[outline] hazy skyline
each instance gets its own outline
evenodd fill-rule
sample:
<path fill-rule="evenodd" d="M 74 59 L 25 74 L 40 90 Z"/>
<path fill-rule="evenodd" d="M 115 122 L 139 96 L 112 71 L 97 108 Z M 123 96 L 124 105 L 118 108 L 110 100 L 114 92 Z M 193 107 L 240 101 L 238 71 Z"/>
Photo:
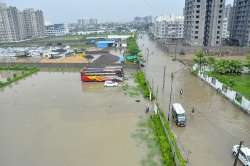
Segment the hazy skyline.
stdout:
<path fill-rule="evenodd" d="M 76 21 L 81 18 L 97 18 L 100 22 L 109 21 L 124 22 L 133 20 L 134 16 L 143 16 L 150 15 L 154 16 L 161 15 L 167 15 L 171 14 L 178 15 L 183 15 L 183 11 L 185 0 L 129 0 L 119 0 L 121 1 L 113 0 L 93 0 L 89 1 L 83 0 L 70 0 L 72 1 L 64 0 L 43 0 L 39 1 L 35 0 L 0 0 L 2 2 L 7 3 L 7 5 L 15 6 L 21 9 L 28 8 L 32 8 L 39 9 L 43 10 L 46 22 L 55 23 L 71 23 Z M 227 3 L 232 3 L 234 0 L 227 0 Z"/>

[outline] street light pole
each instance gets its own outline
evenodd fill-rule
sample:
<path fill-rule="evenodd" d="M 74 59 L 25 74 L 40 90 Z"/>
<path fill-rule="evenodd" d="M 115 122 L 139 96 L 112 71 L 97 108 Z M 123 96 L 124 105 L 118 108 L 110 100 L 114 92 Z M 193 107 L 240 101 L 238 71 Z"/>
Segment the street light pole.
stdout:
<path fill-rule="evenodd" d="M 171 107 L 172 97 L 173 83 L 174 77 L 174 73 L 171 73 L 171 85 L 170 89 L 171 87 L 170 92 L 169 105 L 168 117 L 168 121 L 170 121 L 170 117 Z"/>
<path fill-rule="evenodd" d="M 165 87 L 165 82 L 166 70 L 166 66 L 164 66 L 163 79 L 163 89 L 162 87 L 163 91 Z"/>

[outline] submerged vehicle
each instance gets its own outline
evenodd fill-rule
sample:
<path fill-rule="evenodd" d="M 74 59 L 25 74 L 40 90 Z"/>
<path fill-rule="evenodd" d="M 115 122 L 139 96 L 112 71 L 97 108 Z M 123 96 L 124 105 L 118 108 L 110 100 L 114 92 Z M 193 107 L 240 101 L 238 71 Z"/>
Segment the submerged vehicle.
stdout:
<path fill-rule="evenodd" d="M 239 146 L 240 145 L 235 145 L 234 147 L 233 145 L 232 152 L 234 156 L 236 156 L 238 152 L 239 151 L 239 156 L 240 157 L 238 157 L 241 162 L 242 162 L 244 166 L 250 166 L 250 149 L 244 146 L 241 146 L 240 151 L 239 150 Z"/>
<path fill-rule="evenodd" d="M 174 103 L 172 106 L 172 116 L 175 121 L 176 125 L 179 126 L 186 126 L 186 120 L 187 122 L 186 113 L 184 109 L 181 104 L 177 103 Z"/>
<path fill-rule="evenodd" d="M 119 82 L 123 81 L 124 74 L 122 66 L 107 66 L 105 67 L 84 67 L 81 71 L 81 80 L 85 82 L 97 82 L 114 81 Z"/>

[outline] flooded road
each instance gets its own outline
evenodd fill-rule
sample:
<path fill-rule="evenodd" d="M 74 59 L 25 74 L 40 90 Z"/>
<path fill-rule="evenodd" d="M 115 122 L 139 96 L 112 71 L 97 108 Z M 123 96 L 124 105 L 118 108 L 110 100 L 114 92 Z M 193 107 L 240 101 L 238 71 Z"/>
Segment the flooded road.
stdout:
<path fill-rule="evenodd" d="M 165 112 L 168 112 L 170 91 L 170 78 L 171 72 L 174 72 L 173 93 L 172 103 L 177 102 L 181 103 L 188 113 L 188 120 L 186 128 L 178 128 L 175 124 L 171 123 L 178 140 L 182 145 L 186 155 L 189 156 L 190 164 L 193 166 L 226 166 L 233 165 L 234 159 L 231 154 L 231 149 L 233 145 L 238 144 L 242 140 L 244 141 L 246 146 L 250 147 L 250 116 L 246 114 L 232 104 L 226 99 L 217 93 L 204 82 L 194 76 L 188 71 L 184 65 L 176 61 L 172 61 L 171 57 L 165 53 L 157 46 L 155 42 L 149 40 L 148 36 L 143 36 L 143 38 L 138 40 L 139 45 L 143 52 L 146 60 L 148 51 L 149 49 L 148 63 L 146 66 L 145 70 L 147 78 L 153 86 L 155 93 L 158 88 L 158 99 L 161 106 Z M 163 91 L 163 76 L 164 66 L 166 66 L 166 79 L 165 88 Z M 182 88 L 183 90 L 183 94 L 181 97 L 179 93 Z M 191 113 L 193 106 L 195 109 L 195 113 Z"/>
<path fill-rule="evenodd" d="M 79 73 L 46 72 L 40 72 L 37 74 L 29 77 L 1 90 L 0 96 L 0 166 L 108 166 L 137 166 L 141 164 L 142 154 L 143 149 L 137 148 L 135 140 L 130 136 L 136 128 L 139 118 L 144 112 L 145 106 L 145 102 L 136 103 L 134 98 L 131 98 L 123 94 L 122 88 L 103 88 L 103 84 L 89 83 L 85 84 L 81 82 Z"/>

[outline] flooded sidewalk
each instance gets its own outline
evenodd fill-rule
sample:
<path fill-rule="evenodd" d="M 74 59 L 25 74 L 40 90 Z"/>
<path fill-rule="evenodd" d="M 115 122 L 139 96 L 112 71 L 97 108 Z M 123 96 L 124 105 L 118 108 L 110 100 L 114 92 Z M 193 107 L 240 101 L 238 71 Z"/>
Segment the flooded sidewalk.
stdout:
<path fill-rule="evenodd" d="M 22 166 L 81 166 L 85 165 L 98 166 L 136 166 L 141 165 L 143 150 L 136 146 L 136 142 L 131 135 L 136 129 L 140 117 L 144 115 L 146 104 L 142 99 L 138 104 L 135 99 L 125 95 L 121 87 L 115 88 L 104 88 L 102 83 L 82 83 L 78 72 L 40 72 L 21 81 L 12 86 L 0 90 L 0 98 L 0 165 L 9 166 L 19 165 Z"/>

